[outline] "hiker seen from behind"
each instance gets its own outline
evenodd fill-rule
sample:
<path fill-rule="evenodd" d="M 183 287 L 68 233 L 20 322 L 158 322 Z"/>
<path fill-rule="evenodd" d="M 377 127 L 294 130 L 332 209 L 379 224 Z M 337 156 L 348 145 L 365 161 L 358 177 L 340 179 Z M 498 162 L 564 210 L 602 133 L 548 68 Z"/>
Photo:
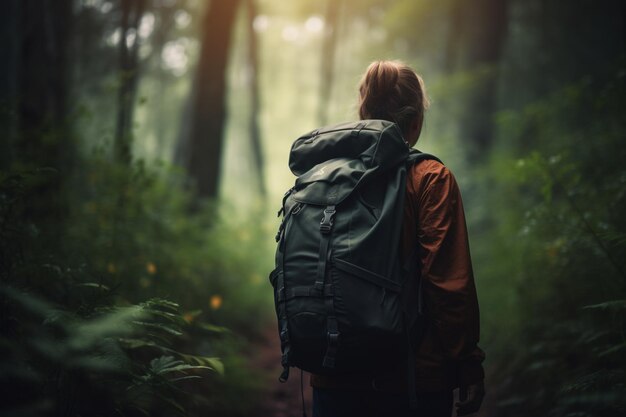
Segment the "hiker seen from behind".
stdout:
<path fill-rule="evenodd" d="M 368 67 L 359 85 L 359 120 L 317 129 L 298 138 L 291 147 L 289 167 L 297 178 L 294 186 L 285 194 L 279 214 L 283 217 L 277 235 L 276 267 L 269 276 L 274 292 L 283 368 L 280 380 L 285 381 L 294 367 L 312 374 L 313 417 L 401 417 L 405 416 L 450 417 L 454 408 L 459 416 L 478 412 L 484 396 L 483 352 L 479 347 L 479 311 L 470 255 L 469 242 L 460 190 L 453 174 L 437 157 L 413 149 L 419 138 L 429 103 L 422 78 L 406 64 L 396 61 L 376 61 Z M 459 388 L 459 398 L 455 403 L 452 391 Z"/>

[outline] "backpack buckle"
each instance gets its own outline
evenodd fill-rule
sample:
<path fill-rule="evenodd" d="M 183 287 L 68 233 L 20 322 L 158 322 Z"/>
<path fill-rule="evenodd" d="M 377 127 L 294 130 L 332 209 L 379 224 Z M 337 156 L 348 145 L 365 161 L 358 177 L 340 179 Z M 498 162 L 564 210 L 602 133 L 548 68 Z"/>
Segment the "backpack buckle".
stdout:
<path fill-rule="evenodd" d="M 330 233 L 331 230 L 334 223 L 334 216 L 336 212 L 334 204 L 326 207 L 324 211 L 324 216 L 320 223 L 320 231 L 324 234 Z"/>

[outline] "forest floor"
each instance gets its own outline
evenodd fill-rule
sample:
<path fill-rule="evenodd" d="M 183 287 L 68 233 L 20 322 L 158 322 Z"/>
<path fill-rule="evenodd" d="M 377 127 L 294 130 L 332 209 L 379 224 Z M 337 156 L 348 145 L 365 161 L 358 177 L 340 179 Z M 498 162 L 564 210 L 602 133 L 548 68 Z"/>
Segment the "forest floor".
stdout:
<path fill-rule="evenodd" d="M 272 325 L 263 332 L 259 341 L 255 344 L 256 352 L 249 366 L 261 371 L 269 376 L 262 393 L 262 400 L 258 408 L 249 417 L 302 417 L 301 376 L 299 369 L 291 368 L 290 376 L 287 382 L 281 384 L 277 379 L 282 370 L 280 342 L 277 331 L 276 326 Z M 311 406 L 312 402 L 312 389 L 309 383 L 309 374 L 304 373 L 303 383 L 305 404 L 307 416 L 312 416 Z"/>
<path fill-rule="evenodd" d="M 272 325 L 265 329 L 257 343 L 255 343 L 256 352 L 251 361 L 250 366 L 269 376 L 263 388 L 262 400 L 258 408 L 248 417 L 302 417 L 302 400 L 300 388 L 300 371 L 295 368 L 291 368 L 290 377 L 286 383 L 279 383 L 278 378 L 282 370 L 280 363 L 281 357 L 280 341 L 277 332 L 276 326 Z M 472 417 L 486 417 L 494 415 L 494 398 L 488 386 L 487 396 L 479 413 L 473 414 Z M 312 416 L 311 406 L 312 402 L 312 389 L 309 383 L 310 374 L 304 373 L 304 399 L 307 416 Z M 458 401 L 458 392 L 455 392 L 455 401 Z M 454 411 L 452 417 L 457 416 Z"/>

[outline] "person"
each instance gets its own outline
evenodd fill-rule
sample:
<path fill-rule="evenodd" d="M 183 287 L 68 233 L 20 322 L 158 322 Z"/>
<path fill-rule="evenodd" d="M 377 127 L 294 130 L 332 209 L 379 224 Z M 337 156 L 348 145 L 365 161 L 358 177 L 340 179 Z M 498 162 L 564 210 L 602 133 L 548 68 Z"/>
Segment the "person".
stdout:
<path fill-rule="evenodd" d="M 314 417 L 401 417 L 406 416 L 451 417 L 454 405 L 459 416 L 474 413 L 480 408 L 484 394 L 484 372 L 482 366 L 485 354 L 477 345 L 479 338 L 479 312 L 469 248 L 468 237 L 460 191 L 454 176 L 448 168 L 436 160 L 426 160 L 410 167 L 407 178 L 403 225 L 403 253 L 408 256 L 409 251 L 417 251 L 425 306 L 425 329 L 416 354 L 416 377 L 418 410 L 410 410 L 406 385 L 406 371 L 374 378 L 343 376 L 311 375 Z M 383 119 L 397 123 L 409 147 L 416 144 L 422 130 L 425 112 L 429 105 L 422 78 L 406 64 L 396 61 L 377 61 L 369 65 L 360 83 L 359 115 L 361 119 Z M 459 400 L 453 404 L 453 391 L 459 387 Z"/>

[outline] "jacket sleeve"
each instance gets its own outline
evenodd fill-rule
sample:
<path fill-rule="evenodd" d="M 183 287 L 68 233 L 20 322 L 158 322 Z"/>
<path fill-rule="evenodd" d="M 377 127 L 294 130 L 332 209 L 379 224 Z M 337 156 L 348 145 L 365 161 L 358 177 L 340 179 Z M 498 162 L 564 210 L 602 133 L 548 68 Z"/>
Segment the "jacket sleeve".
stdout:
<path fill-rule="evenodd" d="M 417 213 L 416 225 L 422 285 L 427 316 L 434 327 L 434 334 L 440 344 L 442 359 L 453 369 L 454 386 L 466 385 L 478 382 L 484 378 L 482 364 L 485 354 L 477 345 L 479 340 L 479 310 L 470 255 L 468 236 L 462 200 L 458 185 L 452 173 L 443 165 L 435 161 L 426 161 L 421 164 L 426 166 L 420 174 L 420 188 L 413 196 Z"/>

